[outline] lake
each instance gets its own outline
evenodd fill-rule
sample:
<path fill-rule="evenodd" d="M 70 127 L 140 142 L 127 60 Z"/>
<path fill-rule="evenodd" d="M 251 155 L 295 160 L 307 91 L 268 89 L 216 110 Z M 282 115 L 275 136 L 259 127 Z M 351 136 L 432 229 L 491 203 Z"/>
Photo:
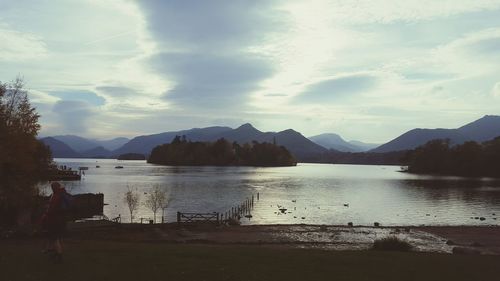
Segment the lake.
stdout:
<path fill-rule="evenodd" d="M 255 203 L 251 219 L 242 218 L 242 224 L 327 224 L 344 225 L 351 221 L 356 225 L 373 225 L 374 221 L 386 226 L 403 225 L 500 225 L 500 181 L 491 179 L 467 179 L 455 177 L 424 176 L 398 172 L 400 168 L 395 166 L 317 164 L 300 163 L 295 167 L 181 167 L 152 165 L 142 161 L 122 161 L 110 159 L 54 159 L 59 164 L 76 169 L 81 166 L 89 167 L 81 181 L 63 182 L 71 193 L 103 193 L 105 202 L 104 213 L 111 218 L 121 215 L 124 221 L 129 221 L 129 211 L 122 199 L 128 187 L 138 190 L 144 203 L 146 194 L 153 186 L 158 185 L 168 193 L 169 203 L 164 212 L 167 222 L 173 222 L 176 218 L 176 212 L 225 212 L 254 195 Z M 152 212 L 142 205 L 136 214 L 135 218 L 152 218 Z M 278 210 L 278 206 L 288 209 L 284 214 Z M 124 169 L 114 169 L 119 164 Z M 484 217 L 483 222 L 475 217 Z M 161 209 L 157 216 L 161 217 Z"/>

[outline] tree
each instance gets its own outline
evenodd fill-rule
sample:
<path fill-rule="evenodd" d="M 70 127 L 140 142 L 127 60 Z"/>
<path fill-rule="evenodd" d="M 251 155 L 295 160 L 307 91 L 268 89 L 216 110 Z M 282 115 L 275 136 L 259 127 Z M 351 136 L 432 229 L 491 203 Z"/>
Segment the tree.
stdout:
<path fill-rule="evenodd" d="M 127 192 L 126 192 L 124 197 L 124 201 L 127 205 L 130 213 L 130 221 L 132 224 L 133 220 L 133 214 L 137 209 L 139 206 L 140 199 L 140 195 L 136 189 L 134 190 L 127 186 Z"/>
<path fill-rule="evenodd" d="M 156 223 L 156 214 L 159 209 L 166 207 L 167 203 L 167 195 L 165 191 L 160 188 L 160 185 L 156 184 L 155 184 L 151 190 L 146 196 L 146 198 L 145 205 L 153 212 L 154 216 L 154 223 Z"/>
<path fill-rule="evenodd" d="M 36 139 L 40 126 L 38 122 L 39 116 L 34 107 L 29 102 L 28 93 L 24 88 L 23 78 L 19 77 L 10 83 L 0 83 L 0 206 L 0 221 L 7 224 L 14 224 L 16 218 L 25 210 L 29 209 L 34 197 L 37 193 L 36 183 L 43 179 L 51 165 L 52 161 L 50 150 Z"/>

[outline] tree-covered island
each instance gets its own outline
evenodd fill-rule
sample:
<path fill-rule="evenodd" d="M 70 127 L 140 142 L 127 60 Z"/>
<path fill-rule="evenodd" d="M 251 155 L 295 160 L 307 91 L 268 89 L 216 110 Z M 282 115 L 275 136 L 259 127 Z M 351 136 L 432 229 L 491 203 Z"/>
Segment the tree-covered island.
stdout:
<path fill-rule="evenodd" d="M 193 142 L 188 140 L 184 137 L 176 136 L 171 143 L 160 145 L 153 149 L 147 163 L 166 165 L 183 166 L 260 166 L 268 167 L 279 166 L 295 166 L 298 162 L 285 147 L 270 143 L 265 142 L 261 143 L 255 141 L 241 145 L 235 142 L 232 143 L 222 138 L 214 142 Z"/>

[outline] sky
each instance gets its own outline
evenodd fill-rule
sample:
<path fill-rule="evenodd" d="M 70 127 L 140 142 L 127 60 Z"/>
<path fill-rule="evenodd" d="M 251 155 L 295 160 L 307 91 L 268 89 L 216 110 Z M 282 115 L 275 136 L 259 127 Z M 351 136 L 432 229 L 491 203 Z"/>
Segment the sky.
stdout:
<path fill-rule="evenodd" d="M 0 0 L 0 81 L 7 82 L 20 75 L 24 77 L 31 101 L 41 115 L 42 135 L 72 134 L 96 138 L 130 137 L 175 130 L 218 125 L 234 127 L 249 122 L 262 131 L 279 131 L 291 128 L 307 136 L 323 133 L 336 133 L 348 140 L 384 143 L 413 128 L 455 128 L 484 116 L 500 114 L 500 0 L 230 0 L 133 1 L 129 0 Z"/>

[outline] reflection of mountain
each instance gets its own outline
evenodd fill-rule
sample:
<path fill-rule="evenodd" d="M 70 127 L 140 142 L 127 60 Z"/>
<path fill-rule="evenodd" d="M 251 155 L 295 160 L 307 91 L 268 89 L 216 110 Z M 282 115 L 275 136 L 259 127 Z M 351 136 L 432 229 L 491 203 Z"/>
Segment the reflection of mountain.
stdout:
<path fill-rule="evenodd" d="M 45 145 L 49 146 L 52 153 L 52 157 L 57 158 L 76 158 L 81 157 L 81 155 L 75 151 L 73 149 L 63 142 L 56 139 L 52 137 L 48 137 L 40 139 Z"/>
<path fill-rule="evenodd" d="M 262 132 L 256 129 L 250 124 L 245 124 L 235 129 L 227 127 L 213 127 L 172 132 L 168 132 L 160 134 L 136 137 L 119 149 L 113 152 L 114 155 L 126 153 L 136 153 L 149 154 L 155 146 L 166 143 L 170 143 L 176 135 L 185 135 L 188 140 L 195 141 L 214 141 L 221 138 L 231 141 L 235 141 L 240 144 L 249 143 L 253 141 L 264 142 L 276 142 L 276 144 L 285 146 L 292 154 L 300 160 L 315 154 L 320 154 L 328 150 L 314 143 L 299 133 L 291 129 L 283 131 L 277 133 L 273 132 Z"/>
<path fill-rule="evenodd" d="M 336 134 L 330 133 L 325 133 L 327 134 L 322 134 L 310 137 L 309 139 L 318 144 L 328 149 L 333 149 L 338 151 L 347 152 L 361 152 L 369 150 L 374 148 L 379 145 L 373 144 L 369 144 L 358 141 L 351 141 L 347 142 L 340 136 Z"/>
<path fill-rule="evenodd" d="M 414 129 L 409 131 L 385 144 L 382 145 L 372 150 L 372 152 L 382 152 L 397 151 L 413 149 L 434 139 L 449 139 L 451 144 L 461 144 L 467 141 L 471 141 L 481 142 L 493 139 L 497 136 L 500 136 L 500 116 L 487 116 L 489 115 L 456 129 Z"/>

